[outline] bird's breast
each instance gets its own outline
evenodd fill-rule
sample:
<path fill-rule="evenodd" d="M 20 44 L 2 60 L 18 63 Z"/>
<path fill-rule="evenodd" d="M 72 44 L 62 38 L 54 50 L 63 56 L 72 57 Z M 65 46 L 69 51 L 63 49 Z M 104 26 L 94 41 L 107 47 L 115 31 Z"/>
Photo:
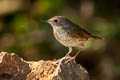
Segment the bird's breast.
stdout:
<path fill-rule="evenodd" d="M 61 31 L 63 32 L 54 32 L 54 35 L 57 40 L 63 45 L 67 47 L 72 46 L 70 47 L 78 46 L 82 44 L 82 42 L 77 39 L 70 36 L 72 34 L 65 32 Z"/>
<path fill-rule="evenodd" d="M 68 33 L 63 31 L 59 32 L 54 32 L 54 35 L 57 40 L 64 41 L 68 41 L 72 40 L 72 36 L 71 38 Z"/>

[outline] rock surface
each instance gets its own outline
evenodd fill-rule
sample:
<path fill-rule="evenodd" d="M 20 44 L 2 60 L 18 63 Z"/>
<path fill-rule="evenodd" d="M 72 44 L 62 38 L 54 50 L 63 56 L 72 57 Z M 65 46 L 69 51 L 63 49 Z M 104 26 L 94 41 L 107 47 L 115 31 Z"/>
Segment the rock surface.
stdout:
<path fill-rule="evenodd" d="M 71 57 L 64 57 L 58 60 L 54 60 L 42 61 L 44 60 L 36 61 L 26 61 L 19 57 L 13 53 L 1 52 L 0 55 L 0 80 L 89 80 L 88 72 L 87 72 L 85 68 L 84 68 L 79 64 L 74 64 L 72 61 L 67 63 L 65 62 Z"/>

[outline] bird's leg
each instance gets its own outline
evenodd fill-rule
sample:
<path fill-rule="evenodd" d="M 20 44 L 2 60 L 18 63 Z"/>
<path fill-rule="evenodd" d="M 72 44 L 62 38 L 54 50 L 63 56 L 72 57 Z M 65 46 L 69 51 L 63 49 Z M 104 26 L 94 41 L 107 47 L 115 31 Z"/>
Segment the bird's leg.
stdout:
<path fill-rule="evenodd" d="M 72 60 L 73 60 L 73 61 L 76 65 L 76 61 L 75 60 L 78 55 L 82 50 L 82 48 L 78 49 L 80 50 L 74 55 L 76 56 L 71 57 L 66 63 Z"/>
<path fill-rule="evenodd" d="M 66 56 L 70 56 L 70 54 L 72 51 L 72 47 L 69 47 L 69 51 L 66 55 Z"/>

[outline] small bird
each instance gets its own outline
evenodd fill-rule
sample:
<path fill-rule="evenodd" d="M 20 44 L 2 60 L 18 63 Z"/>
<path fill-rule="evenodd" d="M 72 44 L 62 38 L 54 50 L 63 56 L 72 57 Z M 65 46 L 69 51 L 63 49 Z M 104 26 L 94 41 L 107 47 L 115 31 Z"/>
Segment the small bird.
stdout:
<path fill-rule="evenodd" d="M 53 17 L 46 21 L 48 23 L 52 26 L 53 30 L 53 33 L 57 41 L 61 43 L 63 45 L 69 48 L 69 50 L 67 54 L 66 55 L 66 56 L 70 56 L 70 54 L 72 51 L 72 47 L 74 47 L 79 46 L 80 48 L 80 49 L 75 55 L 75 56 L 71 57 L 68 61 L 74 60 L 75 63 L 75 59 L 78 54 L 80 53 L 84 46 L 84 42 L 85 42 L 89 39 L 93 38 L 94 39 L 101 39 L 103 38 L 90 34 L 89 32 L 75 24 L 71 21 L 63 16 L 56 16 L 54 17 Z"/>

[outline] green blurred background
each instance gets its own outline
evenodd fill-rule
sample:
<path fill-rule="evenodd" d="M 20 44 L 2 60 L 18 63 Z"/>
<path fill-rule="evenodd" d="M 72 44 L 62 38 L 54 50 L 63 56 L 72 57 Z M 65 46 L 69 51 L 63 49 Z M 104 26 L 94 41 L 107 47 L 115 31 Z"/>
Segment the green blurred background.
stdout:
<path fill-rule="evenodd" d="M 67 53 L 68 49 L 60 44 L 56 41 L 53 35 L 52 27 L 48 24 L 46 23 L 42 23 L 41 20 L 46 20 L 52 17 L 57 15 L 61 16 L 65 16 L 70 19 L 75 23 L 79 25 L 87 30 L 92 33 L 100 36 L 104 38 L 104 40 L 89 40 L 85 45 L 84 52 L 83 50 L 77 58 L 76 61 L 84 66 L 88 71 L 90 76 L 90 80 L 120 80 L 120 27 L 120 0 L 0 0 L 0 52 L 5 51 L 9 52 L 10 53 L 15 53 L 26 60 L 39 60 L 41 59 L 46 60 L 51 59 L 49 60 L 58 59 L 62 57 Z M 75 47 L 77 48 L 74 48 L 74 54 L 79 48 L 80 47 Z"/>

